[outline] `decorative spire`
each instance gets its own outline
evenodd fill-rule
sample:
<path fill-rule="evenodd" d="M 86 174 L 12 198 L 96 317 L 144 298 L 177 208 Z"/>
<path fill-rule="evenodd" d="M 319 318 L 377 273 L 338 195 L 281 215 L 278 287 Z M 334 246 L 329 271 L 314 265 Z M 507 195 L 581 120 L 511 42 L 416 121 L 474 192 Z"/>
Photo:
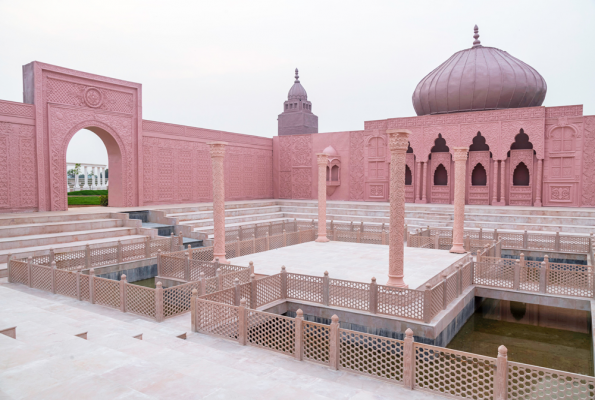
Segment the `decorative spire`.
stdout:
<path fill-rule="evenodd" d="M 474 27 L 474 39 L 475 39 L 473 43 L 473 47 L 476 47 L 481 46 L 481 42 L 478 40 L 479 36 L 478 31 L 478 27 L 476 24 Z"/>
<path fill-rule="evenodd" d="M 298 69 L 296 67 L 295 72 L 295 83 L 299 83 L 300 82 L 299 79 Z"/>

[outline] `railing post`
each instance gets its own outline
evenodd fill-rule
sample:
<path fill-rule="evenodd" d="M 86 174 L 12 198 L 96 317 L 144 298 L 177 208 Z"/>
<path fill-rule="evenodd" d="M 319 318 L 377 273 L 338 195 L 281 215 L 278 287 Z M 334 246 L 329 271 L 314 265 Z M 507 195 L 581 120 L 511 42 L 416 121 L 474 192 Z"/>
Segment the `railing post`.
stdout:
<path fill-rule="evenodd" d="M 283 220 L 282 223 L 282 230 L 284 233 L 285 229 L 285 220 Z"/>
<path fill-rule="evenodd" d="M 371 281 L 369 299 L 369 311 L 372 315 L 377 313 L 377 309 L 378 301 L 377 302 L 378 294 L 378 286 L 375 277 L 371 277 Z"/>
<path fill-rule="evenodd" d="M 482 240 L 483 240 L 483 231 L 482 227 L 480 227 L 479 232 L 479 239 Z"/>
<path fill-rule="evenodd" d="M 170 236 L 170 252 L 172 252 L 176 251 L 174 247 L 175 246 L 174 241 L 174 233 L 172 232 Z"/>
<path fill-rule="evenodd" d="M 220 268 L 217 268 L 216 272 L 217 282 L 217 291 L 223 290 L 223 281 L 222 272 Z"/>
<path fill-rule="evenodd" d="M 85 266 L 88 270 L 91 266 L 90 251 L 90 246 L 88 243 L 85 247 Z"/>
<path fill-rule="evenodd" d="M 434 249 L 440 249 L 439 240 L 439 236 L 437 233 L 434 237 Z"/>
<path fill-rule="evenodd" d="M 117 257 L 118 263 L 122 263 L 123 258 L 122 249 L 122 244 L 120 240 L 118 240 L 117 245 Z"/>
<path fill-rule="evenodd" d="M 246 304 L 247 302 L 245 298 L 241 298 L 239 302 L 238 313 L 238 343 L 243 346 L 245 346 L 247 342 L 247 313 Z"/>
<path fill-rule="evenodd" d="M 415 348 L 413 335 L 413 331 L 409 328 L 405 331 L 405 335 L 403 347 L 403 383 L 406 388 L 413 390 L 415 383 Z"/>
<path fill-rule="evenodd" d="M 151 238 L 148 236 L 147 235 L 145 242 L 145 258 L 151 258 Z"/>
<path fill-rule="evenodd" d="M 461 266 L 457 266 L 457 290 L 458 296 L 461 296 L 462 294 L 463 289 L 462 276 L 462 270 Z"/>
<path fill-rule="evenodd" d="M 269 224 L 268 231 L 268 235 L 266 236 L 272 236 L 272 222 L 270 222 Z"/>
<path fill-rule="evenodd" d="M 55 249 L 51 248 L 49 250 L 49 264 L 50 266 L 53 261 L 54 263 L 55 255 L 54 250 Z"/>
<path fill-rule="evenodd" d="M 286 247 L 287 246 L 286 233 L 285 228 L 283 231 L 283 247 Z"/>
<path fill-rule="evenodd" d="M 301 244 L 302 242 L 302 238 L 301 231 L 298 227 L 298 243 Z"/>
<path fill-rule="evenodd" d="M 162 275 L 162 268 L 161 249 L 158 249 L 157 254 L 157 275 L 160 276 Z"/>
<path fill-rule="evenodd" d="M 443 280 L 443 304 L 442 309 L 445 311 L 448 305 L 447 288 L 447 275 L 445 272 L 442 276 Z"/>
<path fill-rule="evenodd" d="M 234 287 L 233 285 L 234 293 L 234 306 L 240 306 L 240 297 L 239 282 L 239 278 L 235 278 L 234 281 Z"/>
<path fill-rule="evenodd" d="M 494 377 L 494 400 L 506 400 L 508 397 L 507 385 L 508 377 L 508 373 L 507 348 L 502 345 L 498 349 L 498 354 L 496 362 L 496 369 Z"/>
<path fill-rule="evenodd" d="M 200 296 L 203 296 L 207 294 L 206 291 L 206 280 L 204 272 L 200 272 Z"/>
<path fill-rule="evenodd" d="M 257 302 L 257 284 L 254 273 L 253 275 L 252 273 L 250 276 L 250 305 L 252 309 L 256 309 L 258 305 Z"/>
<path fill-rule="evenodd" d="M 351 221 L 350 224 L 350 231 L 353 232 L 354 228 L 353 221 Z"/>
<path fill-rule="evenodd" d="M 405 236 L 406 236 L 407 247 L 412 247 L 411 244 L 410 237 L 410 233 L 411 232 L 407 231 Z"/>
<path fill-rule="evenodd" d="M 528 249 L 528 234 L 526 230 L 525 230 L 523 234 L 523 249 Z"/>
<path fill-rule="evenodd" d="M 236 257 L 240 257 L 241 255 L 241 241 L 239 236 L 237 237 L 236 238 Z"/>
<path fill-rule="evenodd" d="M 541 293 L 547 293 L 547 282 L 548 266 L 544 260 L 541 264 L 540 272 L 539 291 Z"/>
<path fill-rule="evenodd" d="M 497 229 L 498 228 L 494 229 L 494 234 L 493 239 L 496 241 L 500 240 L 499 239 L 499 237 Z"/>
<path fill-rule="evenodd" d="M 160 281 L 156 283 L 155 298 L 155 302 L 156 320 L 159 322 L 163 321 L 164 317 L 164 310 L 163 291 L 162 284 Z"/>
<path fill-rule="evenodd" d="M 521 266 L 524 266 L 524 256 L 525 255 L 521 254 L 521 260 L 519 263 L 515 263 L 514 266 L 514 272 L 513 289 L 515 290 L 519 290 L 520 286 Z"/>
<path fill-rule="evenodd" d="M 338 370 L 339 366 L 339 351 L 340 347 L 339 326 L 339 317 L 335 314 L 331 317 L 331 321 L 329 332 L 329 346 L 330 344 L 329 353 L 329 364 L 330 368 L 334 370 Z"/>
<path fill-rule="evenodd" d="M 356 241 L 357 243 L 361 243 L 361 230 L 358 230 L 356 233 Z"/>
<path fill-rule="evenodd" d="M 424 323 L 428 323 L 431 321 L 432 317 L 431 313 L 432 297 L 432 293 L 431 284 L 427 282 L 425 289 L 423 293 L 424 302 L 423 307 L 423 317 Z"/>
<path fill-rule="evenodd" d="M 404 240 L 406 241 L 408 237 L 408 226 L 406 223 L 404 226 Z"/>
<path fill-rule="evenodd" d="M 50 264 L 51 272 L 51 290 L 53 294 L 56 294 L 56 264 L 53 260 Z"/>
<path fill-rule="evenodd" d="M 196 315 L 197 310 L 196 309 L 196 304 L 198 296 L 198 292 L 197 289 L 192 289 L 191 296 L 190 304 L 191 322 L 191 329 L 193 332 L 197 332 Z"/>
<path fill-rule="evenodd" d="M 126 313 L 127 305 L 126 306 L 127 301 L 127 297 L 126 286 L 127 282 L 125 273 L 121 275 L 120 284 L 120 311 L 124 313 Z"/>
<path fill-rule="evenodd" d="M 254 265 L 252 261 L 249 261 L 249 267 L 248 267 L 250 271 L 250 274 L 254 274 Z"/>
<path fill-rule="evenodd" d="M 238 229 L 238 241 L 242 241 L 243 239 L 243 227 L 240 225 Z"/>
<path fill-rule="evenodd" d="M 190 272 L 190 254 L 187 252 L 184 253 L 185 258 L 184 271 L 184 280 L 187 282 L 189 282 L 191 277 Z"/>
<path fill-rule="evenodd" d="M 328 271 L 324 271 L 323 284 L 323 305 L 328 306 L 329 304 L 329 294 L 330 288 L 329 275 Z"/>
<path fill-rule="evenodd" d="M 27 259 L 27 267 L 28 285 L 29 287 L 33 287 L 32 274 L 32 258 L 30 255 Z"/>
<path fill-rule="evenodd" d="M 95 302 L 95 272 L 93 268 L 91 268 L 88 273 L 89 275 L 89 302 L 92 304 L 96 303 Z"/>
<path fill-rule="evenodd" d="M 295 359 L 299 361 L 303 361 L 303 312 L 300 308 L 296 311 L 295 324 Z"/>
<path fill-rule="evenodd" d="M 549 269 L 549 256 L 547 255 L 544 256 L 544 261 L 547 269 Z"/>
<path fill-rule="evenodd" d="M 255 235 L 253 233 L 252 238 L 252 254 L 256 253 L 255 239 Z"/>
<path fill-rule="evenodd" d="M 500 240 L 498 240 L 496 244 L 496 252 L 495 257 L 500 258 L 501 258 L 501 248 L 502 244 Z"/>
<path fill-rule="evenodd" d="M 270 249 L 270 237 L 268 232 L 266 232 L 266 250 L 269 251 Z"/>
<path fill-rule="evenodd" d="M 8 282 L 10 283 L 12 282 L 11 277 L 11 265 L 12 254 L 8 254 L 7 258 L 7 262 Z"/>
<path fill-rule="evenodd" d="M 76 288 L 77 300 L 81 301 L 81 291 L 80 286 L 81 274 L 82 268 L 80 267 L 78 267 L 76 273 Z"/>
<path fill-rule="evenodd" d="M 297 232 L 298 228 L 297 223 L 297 218 L 294 218 L 294 232 Z"/>
<path fill-rule="evenodd" d="M 281 266 L 281 298 L 286 300 L 287 296 L 287 274 L 285 266 Z"/>
<path fill-rule="evenodd" d="M 560 251 L 560 236 L 559 232 L 556 232 L 555 241 L 555 251 Z"/>

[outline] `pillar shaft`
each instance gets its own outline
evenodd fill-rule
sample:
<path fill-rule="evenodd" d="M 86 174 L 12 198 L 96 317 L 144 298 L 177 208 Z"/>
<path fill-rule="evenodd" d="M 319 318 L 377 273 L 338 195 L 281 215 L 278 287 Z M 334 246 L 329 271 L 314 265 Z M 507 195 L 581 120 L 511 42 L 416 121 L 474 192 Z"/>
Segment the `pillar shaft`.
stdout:
<path fill-rule="evenodd" d="M 420 199 L 421 201 L 421 189 L 420 172 L 421 164 L 418 160 L 416 163 L 415 180 L 415 192 L 414 201 L 415 203 L 419 202 Z"/>
<path fill-rule="evenodd" d="M 534 206 L 539 207 L 543 206 L 542 205 L 541 197 L 542 185 L 542 164 L 543 160 L 539 159 L 538 160 L 537 174 L 536 185 L 536 200 L 534 204 Z"/>
<path fill-rule="evenodd" d="M 505 169 L 505 165 L 506 161 L 505 160 L 501 160 L 500 165 L 500 182 L 501 186 L 500 191 L 500 204 L 504 206 L 505 204 L 506 206 L 505 185 L 506 180 Z"/>
<path fill-rule="evenodd" d="M 498 175 L 498 161 L 494 160 L 493 174 L 493 178 L 492 193 L 493 191 L 492 198 L 492 205 L 494 205 L 497 203 L 498 199 L 497 195 L 498 191 L 497 179 Z"/>
<path fill-rule="evenodd" d="M 463 245 L 464 237 L 465 199 L 466 164 L 468 149 L 467 147 L 454 147 L 455 175 L 454 215 L 453 234 L 453 245 L 449 252 L 456 253 L 466 253 Z"/>
<path fill-rule="evenodd" d="M 318 236 L 315 242 L 328 242 L 329 240 L 326 236 L 326 171 L 328 164 L 328 155 L 321 153 L 317 154 L 318 172 Z"/>
<path fill-rule="evenodd" d="M 213 203 L 214 235 L 214 259 L 218 258 L 220 263 L 230 263 L 226 260 L 225 241 L 225 205 L 224 182 L 224 158 L 226 142 L 209 142 L 212 165 Z"/>
<path fill-rule="evenodd" d="M 87 166 L 84 166 L 84 184 L 83 188 L 84 190 L 88 190 L 89 189 L 88 180 L 88 171 Z"/>
<path fill-rule="evenodd" d="M 389 248 L 389 277 L 387 285 L 405 288 L 407 287 L 404 281 L 404 237 L 405 203 L 405 164 L 410 132 L 406 130 L 386 130 L 389 137 L 389 141 L 391 157 L 390 172 L 390 225 Z"/>
<path fill-rule="evenodd" d="M 427 183 L 427 161 L 425 162 L 423 162 L 423 173 L 422 182 L 423 180 L 422 187 L 422 203 L 426 203 L 427 201 L 426 193 Z"/>

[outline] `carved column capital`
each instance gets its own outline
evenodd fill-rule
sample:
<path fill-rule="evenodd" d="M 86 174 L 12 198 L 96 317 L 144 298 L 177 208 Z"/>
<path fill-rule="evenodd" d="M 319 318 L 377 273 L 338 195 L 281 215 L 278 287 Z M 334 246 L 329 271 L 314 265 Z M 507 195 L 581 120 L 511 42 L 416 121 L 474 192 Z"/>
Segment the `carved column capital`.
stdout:
<path fill-rule="evenodd" d="M 389 137 L 389 145 L 391 153 L 396 152 L 406 152 L 408 148 L 409 144 L 409 135 L 412 133 L 408 130 L 400 129 L 390 129 L 386 131 L 386 132 Z"/>
<path fill-rule="evenodd" d="M 210 148 L 210 154 L 212 158 L 219 157 L 223 158 L 225 154 L 225 147 L 227 144 L 227 142 L 218 141 L 215 141 L 211 142 L 207 142 Z"/>
<path fill-rule="evenodd" d="M 324 153 L 318 153 L 316 154 L 317 158 L 317 164 L 327 166 L 328 164 L 328 155 Z"/>
<path fill-rule="evenodd" d="M 454 152 L 453 159 L 455 162 L 460 161 L 466 161 L 468 156 L 468 147 L 454 147 Z"/>

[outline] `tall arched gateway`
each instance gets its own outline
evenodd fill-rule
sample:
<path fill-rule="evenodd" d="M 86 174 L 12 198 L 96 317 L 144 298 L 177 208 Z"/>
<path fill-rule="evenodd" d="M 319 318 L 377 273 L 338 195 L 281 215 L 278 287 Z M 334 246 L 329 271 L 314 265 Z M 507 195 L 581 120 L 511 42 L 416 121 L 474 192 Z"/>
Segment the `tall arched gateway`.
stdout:
<path fill-rule="evenodd" d="M 35 136 L 37 157 L 38 191 L 39 211 L 67 209 L 66 192 L 66 150 L 72 136 L 81 129 L 86 128 L 96 133 L 104 142 L 108 151 L 110 170 L 110 206 L 139 206 L 139 195 L 142 191 L 142 180 L 138 179 L 140 127 L 142 123 L 141 98 L 141 85 L 135 83 L 109 78 L 36 62 L 23 66 L 24 90 L 24 103 L 35 104 Z"/>

